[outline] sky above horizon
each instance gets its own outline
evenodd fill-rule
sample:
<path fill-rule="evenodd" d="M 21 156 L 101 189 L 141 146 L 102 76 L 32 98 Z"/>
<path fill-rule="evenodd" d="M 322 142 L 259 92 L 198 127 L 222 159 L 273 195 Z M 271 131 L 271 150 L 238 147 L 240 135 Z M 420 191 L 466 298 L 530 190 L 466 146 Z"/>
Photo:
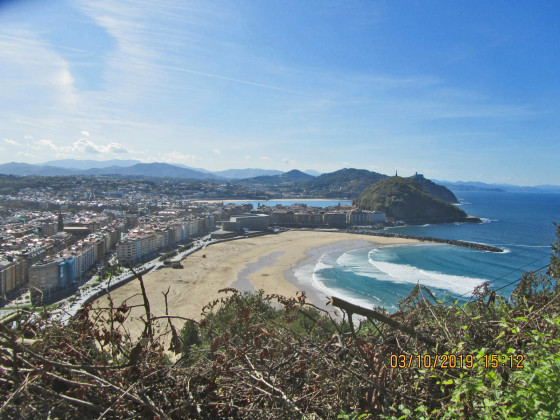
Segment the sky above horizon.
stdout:
<path fill-rule="evenodd" d="M 295 169 L 331 172 L 348 166 L 387 174 L 412 175 L 417 171 L 432 179 L 528 185 L 560 184 L 560 24 L 560 2 L 542 1 L 403 2 L 379 1 L 200 1 L 0 0 L 0 163 L 15 162 L 40 163 L 57 159 L 138 159 L 142 161 L 176 163 L 214 171 L 234 168 Z"/>

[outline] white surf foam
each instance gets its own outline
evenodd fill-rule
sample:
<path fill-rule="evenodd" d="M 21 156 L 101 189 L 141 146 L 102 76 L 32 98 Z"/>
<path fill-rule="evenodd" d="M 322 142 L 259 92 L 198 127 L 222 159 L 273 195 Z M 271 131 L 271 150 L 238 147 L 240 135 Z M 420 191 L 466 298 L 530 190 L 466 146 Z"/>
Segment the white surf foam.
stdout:
<path fill-rule="evenodd" d="M 475 287 L 485 282 L 485 279 L 472 277 L 453 275 L 443 273 L 435 271 L 424 270 L 414 266 L 403 264 L 398 264 L 382 261 L 376 261 L 370 258 L 368 259 L 371 265 L 389 276 L 387 279 L 379 278 L 379 280 L 390 281 L 396 283 L 413 285 L 419 282 L 428 287 L 436 288 L 450 291 L 452 293 L 460 295 L 467 294 L 472 294 Z"/>
<path fill-rule="evenodd" d="M 310 286 L 326 296 L 336 296 L 343 299 L 360 306 L 367 307 L 380 306 L 386 306 L 378 297 L 363 295 L 359 291 L 353 292 L 344 288 L 332 287 L 327 286 L 324 282 L 325 278 L 322 276 L 321 271 L 335 267 L 326 261 L 329 253 L 321 255 L 317 262 L 298 267 L 293 273 L 299 283 L 306 286 Z M 396 310 L 397 307 L 387 306 L 388 310 Z M 347 252 L 348 255 L 351 259 L 352 255 Z M 336 268 L 344 269 L 337 266 Z"/>

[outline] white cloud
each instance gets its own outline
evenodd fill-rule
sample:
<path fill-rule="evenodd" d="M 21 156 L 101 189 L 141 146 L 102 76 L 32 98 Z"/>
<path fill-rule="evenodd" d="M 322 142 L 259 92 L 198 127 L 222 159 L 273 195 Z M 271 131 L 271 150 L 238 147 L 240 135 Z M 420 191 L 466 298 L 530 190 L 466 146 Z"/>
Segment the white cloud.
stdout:
<path fill-rule="evenodd" d="M 91 140 L 83 138 L 81 138 L 69 146 L 57 146 L 52 140 L 44 139 L 39 140 L 33 143 L 32 148 L 37 149 L 48 149 L 56 152 L 60 154 L 76 154 L 80 153 L 99 154 L 114 154 L 129 153 L 128 149 L 124 146 L 118 143 L 110 143 L 107 145 L 103 145 L 97 144 Z"/>
<path fill-rule="evenodd" d="M 46 101 L 51 108 L 61 104 L 64 108 L 70 105 L 73 109 L 77 102 L 77 98 L 74 79 L 71 73 L 69 64 L 53 47 L 50 43 L 45 41 L 37 34 L 19 26 L 7 28 L 8 33 L 11 29 L 12 35 L 0 35 L 0 64 L 9 76 L 0 82 L 0 87 L 5 93 L 6 98 L 17 100 L 23 95 L 28 95 L 32 94 L 35 99 Z"/>
<path fill-rule="evenodd" d="M 54 144 L 52 140 L 46 139 L 41 139 L 35 142 L 34 141 L 34 146 L 31 147 L 36 148 L 41 148 L 50 149 L 55 151 L 58 150 L 57 146 Z"/>
<path fill-rule="evenodd" d="M 64 149 L 73 152 L 98 154 L 119 153 L 128 153 L 128 149 L 124 146 L 118 143 L 111 143 L 105 146 L 97 144 L 90 140 L 82 138 L 77 141 L 69 148 Z"/>
<path fill-rule="evenodd" d="M 298 163 L 295 161 L 287 158 L 283 158 L 282 161 L 283 163 L 292 165 L 296 165 Z"/>
<path fill-rule="evenodd" d="M 213 151 L 213 153 L 218 155 L 221 154 L 221 150 L 220 150 L 216 148 L 214 148 Z"/>
<path fill-rule="evenodd" d="M 261 160 L 265 160 L 269 161 L 272 160 L 270 157 L 266 156 L 259 156 L 260 161 Z"/>
<path fill-rule="evenodd" d="M 247 160 L 251 159 L 251 155 L 246 155 L 245 158 Z"/>
<path fill-rule="evenodd" d="M 90 137 L 90 133 L 87 131 L 81 131 L 81 134 L 86 137 Z"/>
<path fill-rule="evenodd" d="M 22 145 L 20 143 L 12 139 L 4 138 L 6 139 L 3 139 L 5 143 L 11 145 L 18 146 Z"/>
<path fill-rule="evenodd" d="M 185 164 L 190 163 L 194 163 L 198 162 L 202 160 L 201 158 L 195 155 L 191 154 L 184 154 L 180 152 L 174 151 L 173 152 L 161 153 L 156 156 L 150 157 L 144 161 L 148 162 L 154 162 L 177 163 Z"/>
<path fill-rule="evenodd" d="M 97 145 L 93 142 L 87 139 L 79 139 L 78 141 L 74 142 L 72 146 L 66 148 L 69 152 L 78 153 L 101 153 L 102 146 Z"/>
<path fill-rule="evenodd" d="M 33 140 L 33 136 L 29 135 L 25 135 L 24 138 L 24 139 L 29 140 Z"/>
<path fill-rule="evenodd" d="M 129 152 L 127 148 L 124 146 L 120 144 L 116 143 L 111 143 L 106 146 L 106 151 L 112 153 L 127 153 Z"/>

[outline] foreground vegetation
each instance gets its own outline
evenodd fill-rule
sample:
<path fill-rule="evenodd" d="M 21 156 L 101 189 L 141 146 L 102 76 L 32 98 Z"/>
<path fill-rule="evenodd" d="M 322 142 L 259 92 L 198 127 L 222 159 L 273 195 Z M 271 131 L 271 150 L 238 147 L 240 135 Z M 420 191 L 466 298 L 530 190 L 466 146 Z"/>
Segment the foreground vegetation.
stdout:
<path fill-rule="evenodd" d="M 560 240 L 553 245 L 553 257 L 546 273 L 525 273 L 509 300 L 503 299 L 487 286 L 480 287 L 469 303 L 439 302 L 419 284 L 401 304 L 400 312 L 390 316 L 379 310 L 363 309 L 333 298 L 338 311 L 344 314 L 343 322 L 334 322 L 327 313 L 307 304 L 304 294 L 291 298 L 261 294 L 242 294 L 233 289 L 224 290 L 222 297 L 206 306 L 201 322 L 151 314 L 149 301 L 144 294 L 144 331 L 141 339 L 135 339 L 121 326 L 131 311 L 129 307 L 84 308 L 65 328 L 52 321 L 47 312 L 39 316 L 22 311 L 0 325 L 0 418 L 205 418 L 228 417 L 267 418 L 554 418 L 560 417 L 560 304 L 558 284 Z M 367 317 L 358 327 L 357 315 Z M 184 326 L 179 331 L 172 325 L 179 322 Z"/>

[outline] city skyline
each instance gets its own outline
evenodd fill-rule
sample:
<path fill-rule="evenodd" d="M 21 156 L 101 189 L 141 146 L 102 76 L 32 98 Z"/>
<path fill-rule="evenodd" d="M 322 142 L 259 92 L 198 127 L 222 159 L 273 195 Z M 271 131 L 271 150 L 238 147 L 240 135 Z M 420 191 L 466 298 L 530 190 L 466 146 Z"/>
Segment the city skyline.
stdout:
<path fill-rule="evenodd" d="M 0 111 L 0 163 L 15 162 L 39 163 L 64 158 L 106 160 L 114 158 L 179 164 L 216 171 L 234 168 L 293 169 L 331 172 L 348 166 L 388 174 L 412 175 L 417 171 L 433 179 L 525 185 L 560 184 L 557 162 L 560 151 L 559 85 L 560 31 L 556 21 L 560 5 L 544 2 L 453 3 L 434 1 L 409 4 L 352 1 L 257 3 L 244 1 L 204 3 L 168 1 L 161 2 L 53 1 L 8 1 L 0 4 Z"/>

